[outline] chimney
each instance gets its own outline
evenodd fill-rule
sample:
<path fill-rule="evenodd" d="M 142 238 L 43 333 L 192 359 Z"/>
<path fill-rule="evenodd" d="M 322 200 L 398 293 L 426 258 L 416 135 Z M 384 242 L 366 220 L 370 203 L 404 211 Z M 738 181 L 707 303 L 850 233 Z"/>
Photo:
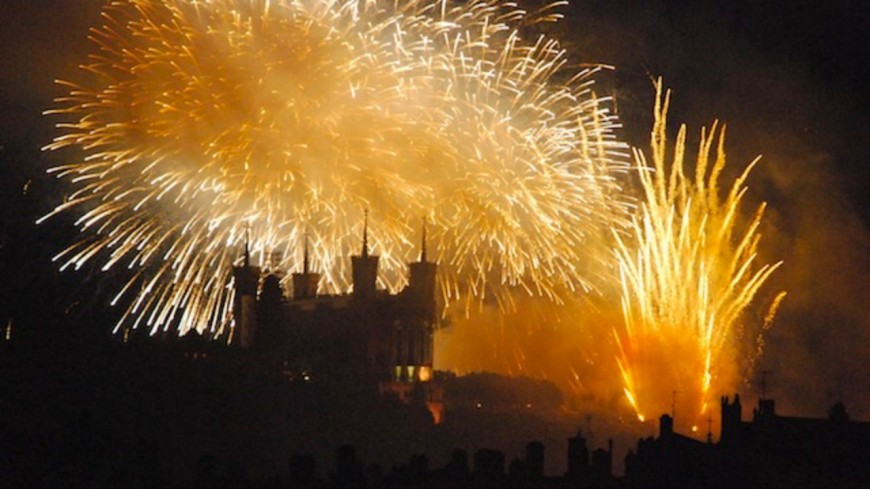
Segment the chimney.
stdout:
<path fill-rule="evenodd" d="M 667 414 L 663 414 L 660 419 L 660 438 L 665 438 L 670 437 L 673 433 L 673 418 Z"/>

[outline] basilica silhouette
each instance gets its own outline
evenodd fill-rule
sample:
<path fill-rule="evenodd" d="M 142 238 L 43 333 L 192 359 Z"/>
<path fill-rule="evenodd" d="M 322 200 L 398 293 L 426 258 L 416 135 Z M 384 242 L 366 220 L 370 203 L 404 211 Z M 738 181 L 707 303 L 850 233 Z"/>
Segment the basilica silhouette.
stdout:
<path fill-rule="evenodd" d="M 409 264 L 408 285 L 396 294 L 376 288 L 379 256 L 369 253 L 367 218 L 360 253 L 351 257 L 353 288 L 349 294 L 320 294 L 318 288 L 321 276 L 310 268 L 306 238 L 302 271 L 291 275 L 292 292 L 288 294 L 283 288 L 284 276 L 281 270 L 252 265 L 247 243 L 242 263 L 233 269 L 235 289 L 233 343 L 255 355 L 260 369 L 269 375 L 283 375 L 289 382 L 316 382 L 321 385 L 348 386 L 367 386 L 408 402 L 415 398 L 424 399 L 437 424 L 442 414 L 440 389 L 433 383 L 433 335 L 437 322 L 435 294 L 437 265 L 427 259 L 425 226 L 424 226 L 419 260 Z"/>

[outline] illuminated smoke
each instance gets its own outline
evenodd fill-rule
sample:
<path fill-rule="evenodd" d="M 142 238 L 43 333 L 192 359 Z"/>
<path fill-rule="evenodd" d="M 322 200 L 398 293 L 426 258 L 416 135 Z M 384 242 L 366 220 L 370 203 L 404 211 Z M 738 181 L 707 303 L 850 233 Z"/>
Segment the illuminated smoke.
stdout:
<path fill-rule="evenodd" d="M 596 268 L 609 260 L 602 236 L 626 214 L 615 174 L 626 170 L 628 157 L 612 132 L 617 123 L 605 100 L 593 93 L 592 79 L 598 67 L 572 71 L 557 41 L 529 33 L 533 24 L 558 18 L 551 6 L 529 15 L 510 3 L 493 0 L 447 1 L 259 0 L 128 0 L 111 2 L 104 10 L 104 25 L 90 32 L 97 47 L 78 83 L 62 82 L 70 91 L 51 112 L 62 118 L 61 133 L 47 149 L 71 148 L 72 163 L 51 170 L 73 188 L 53 213 L 77 212 L 81 238 L 57 256 L 61 268 L 80 267 L 93 260 L 105 269 L 127 267 L 130 278 L 114 300 L 128 306 L 119 327 L 220 333 L 231 325 L 231 267 L 250 228 L 252 251 L 261 259 L 279 251 L 281 269 L 299 270 L 301 235 L 310 233 L 313 266 L 323 275 L 322 291 L 347 291 L 349 254 L 357 252 L 364 210 L 369 209 L 373 250 L 382 255 L 382 286 L 395 290 L 404 282 L 404 262 L 415 259 L 420 217 L 429 219 L 432 253 L 439 262 L 444 304 L 494 299 L 507 308 L 511 289 L 560 301 L 566 293 L 593 288 L 604 273 Z"/>

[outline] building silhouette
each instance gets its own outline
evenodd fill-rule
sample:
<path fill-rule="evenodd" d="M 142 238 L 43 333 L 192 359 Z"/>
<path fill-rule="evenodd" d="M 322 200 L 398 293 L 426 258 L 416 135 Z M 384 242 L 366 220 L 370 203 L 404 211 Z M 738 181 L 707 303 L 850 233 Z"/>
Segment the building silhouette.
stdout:
<path fill-rule="evenodd" d="M 437 322 L 435 294 L 437 265 L 427 259 L 425 226 L 424 226 L 419 260 L 409 264 L 408 286 L 394 294 L 376 288 L 379 256 L 369 253 L 367 219 L 360 253 L 351 257 L 353 285 L 352 293 L 328 295 L 319 293 L 318 286 L 321 276 L 310 268 L 306 236 L 302 271 L 291 275 L 292 292 L 283 290 L 284 274 L 275 267 L 262 268 L 251 264 L 250 253 L 246 242 L 242 264 L 233 269 L 235 288 L 234 316 L 236 325 L 233 343 L 257 356 L 260 370 L 269 375 L 282 375 L 292 382 L 315 382 L 324 385 L 376 388 L 383 394 L 391 394 L 406 402 L 417 399 L 426 403 L 437 424 L 444 412 L 441 389 L 433 383 L 433 335 Z M 281 260 L 273 258 L 269 262 L 276 263 Z"/>
<path fill-rule="evenodd" d="M 751 420 L 743 421 L 740 397 L 736 394 L 732 400 L 727 397 L 721 398 L 722 414 L 722 430 L 718 450 L 719 460 L 717 478 L 735 484 L 752 484 L 773 487 L 870 487 L 870 423 L 850 420 L 844 405 L 838 402 L 830 408 L 827 418 L 812 418 L 785 416 L 776 413 L 774 399 L 760 399 L 752 412 Z"/>
<path fill-rule="evenodd" d="M 627 487 L 646 488 L 745 487 L 790 488 L 842 487 L 847 488 L 870 487 L 870 423 L 850 420 L 843 403 L 837 403 L 830 409 L 828 418 L 809 418 L 782 416 L 776 413 L 774 399 L 760 399 L 749 420 L 743 421 L 740 395 L 735 395 L 733 399 L 721 398 L 721 433 L 719 442 L 714 444 L 710 436 L 705 442 L 673 432 L 673 419 L 667 413 L 661 417 L 659 438 L 639 439 L 636 450 L 628 452 L 625 461 L 626 475 L 625 480 Z"/>
<path fill-rule="evenodd" d="M 564 480 L 573 487 L 591 487 L 598 488 L 609 487 L 613 485 L 612 463 L 613 445 L 612 439 L 608 441 L 608 449 L 598 448 L 591 452 L 587 444 L 587 439 L 579 432 L 577 435 L 568 439 L 567 462 L 567 470 Z"/>

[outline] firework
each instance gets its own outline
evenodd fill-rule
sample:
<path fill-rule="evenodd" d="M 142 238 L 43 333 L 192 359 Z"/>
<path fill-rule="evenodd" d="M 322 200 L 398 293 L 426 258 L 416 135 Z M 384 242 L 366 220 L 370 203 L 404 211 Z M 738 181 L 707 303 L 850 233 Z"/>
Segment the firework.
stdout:
<path fill-rule="evenodd" d="M 672 162 L 667 162 L 666 119 L 670 93 L 663 95 L 659 80 L 655 110 L 655 122 L 651 137 L 652 166 L 648 165 L 643 152 L 635 151 L 643 196 L 630 239 L 616 233 L 623 315 L 622 325 L 613 330 L 619 351 L 617 359 L 626 397 L 642 421 L 647 414 L 657 414 L 681 405 L 683 418 L 694 421 L 705 420 L 710 396 L 734 387 L 740 344 L 749 334 L 741 321 L 741 315 L 753 301 L 762 286 L 781 263 L 760 264 L 757 250 L 760 238 L 759 230 L 765 207 L 762 203 L 745 225 L 740 224 L 740 210 L 746 190 L 745 182 L 757 159 L 744 170 L 721 200 L 718 182 L 725 165 L 724 126 L 718 130 L 715 123 L 709 131 L 702 130 L 693 178 L 685 173 L 683 163 L 686 151 L 686 127 L 682 126 L 675 141 Z M 784 294 L 780 293 L 773 301 L 763 322 L 763 328 L 768 327 Z"/>
<path fill-rule="evenodd" d="M 571 70 L 557 42 L 540 34 L 527 41 L 522 34 L 537 22 L 556 20 L 552 6 L 530 15 L 509 3 L 492 0 L 450 1 L 262 0 L 124 0 L 110 3 L 90 37 L 98 47 L 77 83 L 62 82 L 70 91 L 50 113 L 61 116 L 61 133 L 47 149 L 75 148 L 74 162 L 50 170 L 71 184 L 71 194 L 51 213 L 77 212 L 81 238 L 55 257 L 63 269 L 95 261 L 105 268 L 128 267 L 130 277 L 113 302 L 129 305 L 118 326 L 219 332 L 231 325 L 231 268 L 248 233 L 255 256 L 280 257 L 276 266 L 290 272 L 300 268 L 300 237 L 307 233 L 312 243 L 312 263 L 324 276 L 321 289 L 344 292 L 349 286 L 347 256 L 357 250 L 364 210 L 369 209 L 372 243 L 385 268 L 380 285 L 394 289 L 402 285 L 404 262 L 414 258 L 414 225 L 424 215 L 430 222 L 445 303 L 455 303 L 461 298 L 510 297 L 498 291 L 518 289 L 553 298 L 561 291 L 593 287 L 594 274 L 586 266 L 606 259 L 595 239 L 625 213 L 614 174 L 626 169 L 624 147 L 613 135 L 616 119 L 591 87 L 596 68 Z"/>

